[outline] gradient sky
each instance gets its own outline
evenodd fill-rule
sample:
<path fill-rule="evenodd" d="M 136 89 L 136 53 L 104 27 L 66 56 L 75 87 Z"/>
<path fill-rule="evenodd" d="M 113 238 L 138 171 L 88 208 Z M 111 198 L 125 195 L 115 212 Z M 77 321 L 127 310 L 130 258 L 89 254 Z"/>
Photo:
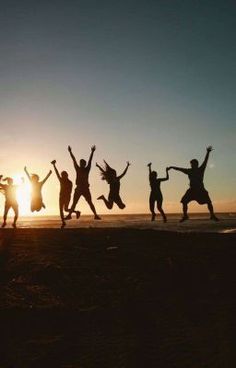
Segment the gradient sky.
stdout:
<path fill-rule="evenodd" d="M 128 159 L 133 164 L 122 182 L 121 193 L 127 206 L 125 213 L 136 212 L 148 212 L 149 187 L 146 164 L 151 161 L 160 175 L 164 175 L 166 165 L 188 166 L 191 158 L 204 159 L 206 145 L 214 146 L 205 177 L 205 182 L 215 205 L 216 211 L 236 211 L 236 174 L 235 170 L 236 112 L 236 7 L 234 1 L 183 0 L 127 1 L 79 1 L 14 1 L 8 0 L 1 4 L 0 21 L 0 45 L 1 49 L 0 68 L 0 172 L 8 176 L 23 172 L 24 165 L 28 166 L 30 172 L 37 172 L 42 178 L 51 167 L 50 160 L 57 159 L 59 169 L 66 169 L 74 180 L 74 169 L 67 151 L 67 144 L 71 145 L 77 158 L 87 158 L 92 144 L 97 144 L 94 163 L 104 158 L 119 172 L 123 170 Z M 181 211 L 179 201 L 188 186 L 187 176 L 171 171 L 171 180 L 162 186 L 165 202 L 164 208 L 169 212 Z M 46 185 L 44 193 L 47 210 L 43 214 L 51 214 L 57 212 L 58 182 L 54 175 Z M 101 181 L 97 169 L 93 164 L 90 180 L 94 202 L 97 196 L 108 191 L 106 183 Z M 99 213 L 106 213 L 103 203 L 95 202 Z M 91 213 L 82 199 L 80 207 L 84 213 Z M 205 207 L 192 204 L 190 209 L 203 211 Z M 115 213 L 124 213 L 114 208 Z M 2 208 L 3 199 L 1 195 L 0 204 Z"/>

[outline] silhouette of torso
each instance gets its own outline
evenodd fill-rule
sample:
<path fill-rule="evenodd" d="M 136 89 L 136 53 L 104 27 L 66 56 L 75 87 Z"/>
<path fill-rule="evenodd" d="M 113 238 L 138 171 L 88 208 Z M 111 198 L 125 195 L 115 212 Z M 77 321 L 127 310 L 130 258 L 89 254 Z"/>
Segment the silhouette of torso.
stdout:
<path fill-rule="evenodd" d="M 120 195 L 119 194 L 120 188 L 120 179 L 118 178 L 114 178 L 109 182 L 110 186 L 110 194 L 115 197 L 116 196 Z"/>
<path fill-rule="evenodd" d="M 162 196 L 161 190 L 160 187 L 161 181 L 158 179 L 154 178 L 150 178 L 150 182 L 151 190 L 152 194 L 158 196 Z"/>
<path fill-rule="evenodd" d="M 89 186 L 88 178 L 90 169 L 89 170 L 89 167 L 82 168 L 84 167 L 77 166 L 76 171 L 76 184 L 79 189 L 84 190 L 82 189 L 87 189 Z"/>
<path fill-rule="evenodd" d="M 42 195 L 41 191 L 43 183 L 41 182 L 32 182 L 32 190 L 31 194 L 33 199 L 37 200 L 39 200 L 37 199 L 42 200 Z"/>
<path fill-rule="evenodd" d="M 191 189 L 197 190 L 202 189 L 204 189 L 204 183 L 203 183 L 205 168 L 201 166 L 195 169 L 188 169 L 188 174 L 187 174 L 189 178 L 190 182 L 189 184 Z"/>
<path fill-rule="evenodd" d="M 65 179 L 65 180 L 61 178 L 60 181 L 60 195 L 63 196 L 69 196 L 71 195 L 72 187 L 72 183 L 69 179 Z"/>
<path fill-rule="evenodd" d="M 8 204 L 17 204 L 17 193 L 16 195 L 17 186 L 13 185 L 4 185 L 2 186 L 5 196 L 7 205 Z"/>

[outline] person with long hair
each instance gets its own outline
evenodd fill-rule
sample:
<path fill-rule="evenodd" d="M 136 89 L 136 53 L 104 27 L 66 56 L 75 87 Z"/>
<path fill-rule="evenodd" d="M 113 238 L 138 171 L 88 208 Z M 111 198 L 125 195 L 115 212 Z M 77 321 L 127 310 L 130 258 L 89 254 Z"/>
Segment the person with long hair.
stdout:
<path fill-rule="evenodd" d="M 99 196 L 97 199 L 99 200 L 103 200 L 105 204 L 108 209 L 112 209 L 114 204 L 115 203 L 120 209 L 124 209 L 126 207 L 122 200 L 120 196 L 120 180 L 124 177 L 127 172 L 128 168 L 131 164 L 128 162 L 122 174 L 118 175 L 117 174 L 116 170 L 114 169 L 104 160 L 104 162 L 105 166 L 103 167 L 96 163 L 96 166 L 99 168 L 101 175 L 102 180 L 104 180 L 108 183 L 110 188 L 108 196 L 108 200 L 104 195 Z"/>

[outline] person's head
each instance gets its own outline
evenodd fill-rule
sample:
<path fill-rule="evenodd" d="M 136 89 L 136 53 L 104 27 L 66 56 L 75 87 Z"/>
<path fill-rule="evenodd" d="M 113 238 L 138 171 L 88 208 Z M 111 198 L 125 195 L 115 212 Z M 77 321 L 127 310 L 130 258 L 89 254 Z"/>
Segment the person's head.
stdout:
<path fill-rule="evenodd" d="M 156 179 L 158 175 L 156 171 L 152 171 L 151 174 L 151 179 Z"/>
<path fill-rule="evenodd" d="M 61 174 L 62 179 L 64 180 L 68 179 L 68 173 L 66 171 L 62 171 Z"/>
<path fill-rule="evenodd" d="M 198 168 L 199 164 L 198 160 L 196 159 L 192 159 L 190 162 L 191 168 L 194 169 Z"/>
<path fill-rule="evenodd" d="M 32 182 L 36 183 L 39 182 L 39 176 L 36 174 L 32 174 L 31 177 Z"/>
<path fill-rule="evenodd" d="M 86 160 L 82 159 L 80 161 L 80 166 L 81 168 L 85 168 L 86 166 Z"/>
<path fill-rule="evenodd" d="M 8 185 L 12 185 L 13 183 L 13 179 L 9 177 L 5 178 L 4 181 L 6 181 Z"/>

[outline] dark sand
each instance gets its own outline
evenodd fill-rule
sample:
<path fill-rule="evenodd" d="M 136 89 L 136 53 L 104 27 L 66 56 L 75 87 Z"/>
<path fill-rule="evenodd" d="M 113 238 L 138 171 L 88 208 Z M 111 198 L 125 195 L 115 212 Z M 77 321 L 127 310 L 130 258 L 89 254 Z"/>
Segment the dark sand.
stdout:
<path fill-rule="evenodd" d="M 114 229 L 95 228 L 91 229 L 23 229 L 15 230 L 7 229 L 0 231 L 0 325 L 1 329 L 0 368 L 42 368 L 46 367 L 81 368 L 151 367 L 178 368 L 228 368 L 236 366 L 235 334 L 236 286 L 236 234 L 162 232 L 150 229 L 143 230 L 118 228 Z"/>

